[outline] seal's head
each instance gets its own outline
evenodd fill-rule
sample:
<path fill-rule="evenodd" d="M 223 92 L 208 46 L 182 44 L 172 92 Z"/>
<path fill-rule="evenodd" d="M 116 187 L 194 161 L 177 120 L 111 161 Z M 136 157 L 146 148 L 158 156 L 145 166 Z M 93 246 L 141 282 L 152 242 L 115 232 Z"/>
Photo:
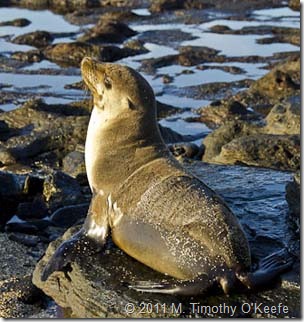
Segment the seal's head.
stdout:
<path fill-rule="evenodd" d="M 122 65 L 109 63 L 102 63 L 87 57 L 82 60 L 81 70 L 84 81 L 93 95 L 94 101 L 94 107 L 91 114 L 85 146 L 85 160 L 88 177 L 91 188 L 109 193 L 115 189 L 115 185 L 125 179 L 139 167 L 163 154 L 167 149 L 162 140 L 156 120 L 156 104 L 153 90 L 146 80 L 137 72 L 131 68 Z"/>
<path fill-rule="evenodd" d="M 156 114 L 155 99 L 154 94 L 152 89 L 145 79 L 138 73 L 129 67 L 117 64 L 107 63 L 102 63 L 86 56 L 81 63 L 81 70 L 83 78 L 93 95 L 94 99 L 94 106 L 110 115 L 110 118 L 115 118 L 122 113 L 132 110 L 138 113 L 147 113 L 151 116 Z"/>

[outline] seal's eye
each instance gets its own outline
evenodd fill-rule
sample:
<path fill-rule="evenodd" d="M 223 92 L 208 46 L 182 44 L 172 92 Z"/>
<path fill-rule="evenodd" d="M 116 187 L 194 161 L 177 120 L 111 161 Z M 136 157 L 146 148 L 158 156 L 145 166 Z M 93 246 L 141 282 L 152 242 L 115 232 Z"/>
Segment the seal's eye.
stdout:
<path fill-rule="evenodd" d="M 112 84 L 111 79 L 107 76 L 105 74 L 104 79 L 104 84 L 107 89 L 111 89 L 112 88 Z"/>

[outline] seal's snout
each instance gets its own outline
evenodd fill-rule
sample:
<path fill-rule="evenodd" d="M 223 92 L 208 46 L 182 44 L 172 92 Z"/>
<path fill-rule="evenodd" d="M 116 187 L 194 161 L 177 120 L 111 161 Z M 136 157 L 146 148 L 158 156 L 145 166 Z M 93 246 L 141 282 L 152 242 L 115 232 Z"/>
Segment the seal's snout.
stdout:
<path fill-rule="evenodd" d="M 93 62 L 93 59 L 89 57 L 84 57 L 81 62 L 81 70 L 84 71 L 86 69 L 91 67 Z"/>
<path fill-rule="evenodd" d="M 81 62 L 81 73 L 84 81 L 90 90 L 94 92 L 96 88 L 96 66 L 97 62 L 93 59 L 90 57 L 84 57 Z"/>

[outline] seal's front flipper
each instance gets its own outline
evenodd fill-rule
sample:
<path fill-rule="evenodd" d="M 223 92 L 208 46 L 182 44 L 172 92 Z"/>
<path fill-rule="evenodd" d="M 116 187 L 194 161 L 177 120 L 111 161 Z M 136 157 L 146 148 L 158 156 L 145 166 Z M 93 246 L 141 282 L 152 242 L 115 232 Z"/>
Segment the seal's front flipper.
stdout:
<path fill-rule="evenodd" d="M 259 289 L 271 284 L 279 275 L 291 269 L 294 261 L 293 257 L 289 253 L 286 248 L 281 250 L 270 255 L 261 260 L 259 267 L 255 272 L 244 274 L 246 273 L 237 273 L 236 276 L 241 282 L 244 285 L 249 289 Z"/>
<path fill-rule="evenodd" d="M 94 254 L 102 249 L 102 245 L 97 243 L 92 239 L 87 236 L 87 235 L 82 228 L 80 231 L 64 242 L 59 246 L 43 270 L 41 277 L 41 281 L 46 281 L 51 274 L 56 271 L 61 271 L 65 269 L 67 265 L 75 260 L 79 255 L 79 254 L 83 253 L 87 256 Z"/>
<path fill-rule="evenodd" d="M 210 280 L 207 275 L 202 275 L 194 280 L 184 281 L 178 281 L 170 283 L 171 282 L 162 282 L 158 283 L 147 281 L 140 281 L 136 283 L 128 286 L 130 287 L 128 288 L 138 291 L 144 292 L 165 294 L 188 295 L 194 295 L 203 293 L 210 287 L 214 284 L 214 280 Z"/>
<path fill-rule="evenodd" d="M 67 265 L 72 262 L 81 254 L 85 254 L 85 256 L 89 256 L 101 251 L 106 241 L 109 229 L 107 212 L 105 211 L 106 207 L 104 202 L 103 191 L 98 192 L 94 191 L 87 217 L 84 225 L 82 229 L 60 245 L 51 258 L 45 267 L 42 273 L 41 278 L 42 281 L 46 281 L 49 276 L 54 272 L 64 270 Z"/>

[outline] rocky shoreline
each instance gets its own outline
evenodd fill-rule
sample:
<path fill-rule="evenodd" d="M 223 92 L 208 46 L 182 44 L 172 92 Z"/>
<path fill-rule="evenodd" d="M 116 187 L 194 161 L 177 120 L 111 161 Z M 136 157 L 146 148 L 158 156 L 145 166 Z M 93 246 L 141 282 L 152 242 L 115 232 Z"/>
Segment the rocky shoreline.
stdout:
<path fill-rule="evenodd" d="M 14 51 L 7 55 L 0 52 L 0 72 L 26 75 L 34 72 L 24 68 L 43 61 L 57 63 L 58 69 L 41 69 L 35 73 L 42 75 L 64 74 L 79 75 L 79 63 L 84 56 L 92 56 L 103 61 L 114 61 L 150 52 L 145 45 L 152 41 L 161 45 L 170 40 L 176 44 L 176 54 L 137 60 L 139 70 L 160 80 L 170 92 L 174 77 L 165 73 L 158 73 L 157 69 L 175 66 L 182 67 L 181 75 L 201 71 L 217 69 L 235 76 L 246 73 L 240 66 L 227 66 L 223 63 L 261 63 L 269 70 L 263 77 L 229 82 L 213 82 L 182 87 L 175 95 L 209 100 L 210 104 L 198 109 L 180 108 L 157 101 L 158 121 L 177 116 L 182 112 L 193 113 L 185 120 L 194 124 L 205 124 L 211 130 L 207 133 L 184 135 L 160 125 L 162 135 L 173 155 L 191 170 L 192 166 L 208 171 L 209 163 L 232 168 L 238 166 L 264 168 L 290 173 L 293 178 L 286 182 L 286 199 L 290 210 L 286 217 L 286 225 L 290 226 L 291 238 L 281 241 L 296 258 L 292 272 L 284 275 L 281 286 L 255 294 L 234 294 L 228 298 L 215 291 L 207 298 L 198 297 L 194 300 L 210 306 L 225 302 L 238 307 L 234 317 L 300 317 L 299 251 L 300 227 L 300 51 L 294 51 L 263 55 L 226 56 L 213 47 L 178 45 L 194 37 L 184 31 L 161 30 L 157 33 L 135 31 L 133 22 L 174 23 L 198 25 L 211 19 L 206 16 L 207 11 L 226 13 L 231 20 L 250 21 L 254 19 L 253 10 L 284 7 L 283 1 L 245 1 L 227 6 L 227 1 L 181 1 L 175 0 L 135 1 L 79 1 L 55 0 L 51 1 L 7 0 L 0 6 L 51 10 L 61 14 L 68 21 L 84 27 L 84 33 L 56 33 L 48 31 L 33 31 L 16 37 L 6 36 L 8 42 L 34 47 L 26 51 Z M 0 255 L 3 272 L 0 281 L 0 316 L 4 318 L 53 318 L 59 315 L 67 317 L 142 317 L 137 310 L 128 315 L 124 309 L 126 304 L 131 303 L 137 308 L 141 302 L 183 305 L 183 312 L 148 313 L 143 317 L 229 317 L 229 314 L 199 314 L 191 311 L 189 300 L 162 296 L 152 298 L 146 294 L 137 294 L 118 284 L 117 275 L 123 281 L 127 279 L 161 278 L 158 275 L 131 259 L 109 243 L 105 255 L 76 262 L 68 274 L 56 273 L 46 284 L 40 281 L 39 274 L 45 262 L 61 239 L 66 237 L 82 223 L 86 215 L 91 196 L 86 177 L 84 162 L 84 144 L 92 103 L 90 98 L 63 104 L 49 104 L 29 91 L 22 91 L 0 82 L 0 104 L 18 104 L 18 109 L 0 112 L 0 238 L 1 242 Z M 279 43 L 300 44 L 300 28 L 286 28 L 273 25 L 233 29 L 224 25 L 215 25 L 210 28 L 210 33 L 236 35 L 272 35 L 261 40 L 266 44 Z M 276 305 L 283 302 L 289 309 L 287 314 L 254 311 L 242 312 L 241 305 L 248 302 Z M 0 26 L 27 27 L 32 21 L 21 18 L 2 22 Z M 83 82 L 66 85 L 76 91 L 84 90 Z M 149 9 L 149 15 L 139 15 L 131 9 Z M 299 10 L 298 1 L 289 1 L 290 9 Z M 260 259 L 259 250 L 252 251 L 256 261 Z M 245 233 L 255 235 L 249 226 Z M 52 297 L 63 309 L 59 308 L 48 295 Z M 215 67 L 211 63 L 222 63 Z M 261 242 L 260 249 L 267 242 Z M 60 42 L 61 38 L 70 40 Z"/>

